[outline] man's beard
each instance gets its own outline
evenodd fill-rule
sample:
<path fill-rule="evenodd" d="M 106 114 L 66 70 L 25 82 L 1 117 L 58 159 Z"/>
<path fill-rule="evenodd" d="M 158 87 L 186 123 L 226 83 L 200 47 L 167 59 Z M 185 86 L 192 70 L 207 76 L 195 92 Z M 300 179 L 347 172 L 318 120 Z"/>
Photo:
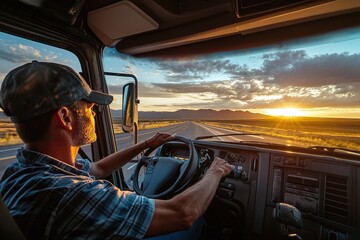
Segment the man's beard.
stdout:
<path fill-rule="evenodd" d="M 74 145 L 76 146 L 80 146 L 88 144 L 96 141 L 96 136 L 94 124 L 94 120 L 93 118 L 89 119 L 84 116 L 79 116 L 76 123 L 76 129 L 73 136 Z"/>

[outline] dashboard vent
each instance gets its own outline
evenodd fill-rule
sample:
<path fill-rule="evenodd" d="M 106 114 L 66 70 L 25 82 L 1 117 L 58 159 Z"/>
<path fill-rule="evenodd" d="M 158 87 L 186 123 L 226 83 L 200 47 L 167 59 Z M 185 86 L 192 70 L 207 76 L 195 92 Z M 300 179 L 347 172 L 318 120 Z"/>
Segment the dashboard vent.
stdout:
<path fill-rule="evenodd" d="M 348 191 L 348 187 L 347 178 L 335 176 L 329 176 L 329 174 L 326 178 L 324 206 L 324 217 L 330 220 L 343 223 L 349 223 L 350 217 L 349 196 Z"/>

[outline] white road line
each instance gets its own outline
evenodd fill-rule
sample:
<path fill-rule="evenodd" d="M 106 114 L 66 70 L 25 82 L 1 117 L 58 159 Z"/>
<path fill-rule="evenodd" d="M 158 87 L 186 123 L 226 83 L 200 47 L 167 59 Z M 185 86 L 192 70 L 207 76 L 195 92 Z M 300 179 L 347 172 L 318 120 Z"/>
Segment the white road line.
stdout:
<path fill-rule="evenodd" d="M 221 133 L 220 134 L 220 135 L 223 134 L 223 130 L 225 130 L 231 133 L 232 133 L 236 134 L 241 132 L 233 130 L 232 130 L 224 128 L 217 127 L 213 126 L 210 127 L 212 128 L 219 129 Z M 253 135 L 249 134 L 248 136 L 250 136 L 254 138 L 265 139 L 265 138 L 261 136 Z M 215 134 L 209 127 L 206 127 L 202 124 L 197 124 L 205 128 Z M 226 136 L 234 140 L 239 140 L 234 136 Z M 224 141 L 223 139 L 219 137 L 222 141 Z M 245 134 L 244 136 L 246 136 Z"/>
<path fill-rule="evenodd" d="M 252 137 L 261 139 L 265 139 L 265 138 L 261 136 L 251 135 L 250 136 Z"/>
<path fill-rule="evenodd" d="M 127 168 L 127 170 L 129 170 L 136 166 L 137 164 L 136 163 Z"/>
<path fill-rule="evenodd" d="M 203 126 L 205 125 L 199 125 L 209 131 L 215 135 L 219 135 L 220 134 L 214 131 L 208 127 Z M 221 141 L 225 141 L 223 138 L 219 137 L 218 137 Z"/>
<path fill-rule="evenodd" d="M 0 151 L 1 152 L 13 151 L 19 149 L 20 147 L 16 148 L 13 148 L 1 150 Z"/>

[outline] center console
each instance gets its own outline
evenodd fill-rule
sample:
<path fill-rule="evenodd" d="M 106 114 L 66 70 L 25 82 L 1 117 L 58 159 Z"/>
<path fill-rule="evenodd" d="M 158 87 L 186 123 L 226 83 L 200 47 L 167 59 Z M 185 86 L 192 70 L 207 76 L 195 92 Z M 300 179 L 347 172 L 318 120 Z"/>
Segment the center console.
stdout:
<path fill-rule="evenodd" d="M 356 204 L 352 202 L 353 195 L 352 182 L 356 181 L 353 175 L 355 171 L 351 166 L 333 161 L 311 158 L 305 156 L 289 154 L 287 155 L 279 155 L 271 154 L 270 175 L 270 180 L 268 184 L 267 210 L 266 223 L 270 227 L 272 209 L 276 203 L 283 202 L 294 206 L 301 211 L 304 221 L 304 226 L 302 230 L 298 230 L 303 239 L 356 239 L 358 232 L 356 214 Z"/>

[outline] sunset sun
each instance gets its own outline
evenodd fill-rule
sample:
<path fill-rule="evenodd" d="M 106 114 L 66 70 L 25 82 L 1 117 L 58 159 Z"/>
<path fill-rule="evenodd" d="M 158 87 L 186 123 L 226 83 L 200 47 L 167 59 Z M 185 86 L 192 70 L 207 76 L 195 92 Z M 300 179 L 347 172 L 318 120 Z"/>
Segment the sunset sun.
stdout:
<path fill-rule="evenodd" d="M 303 116 L 304 114 L 300 109 L 294 108 L 276 108 L 274 109 L 268 109 L 267 112 L 269 115 L 278 116 L 294 117 L 299 116 Z"/>

